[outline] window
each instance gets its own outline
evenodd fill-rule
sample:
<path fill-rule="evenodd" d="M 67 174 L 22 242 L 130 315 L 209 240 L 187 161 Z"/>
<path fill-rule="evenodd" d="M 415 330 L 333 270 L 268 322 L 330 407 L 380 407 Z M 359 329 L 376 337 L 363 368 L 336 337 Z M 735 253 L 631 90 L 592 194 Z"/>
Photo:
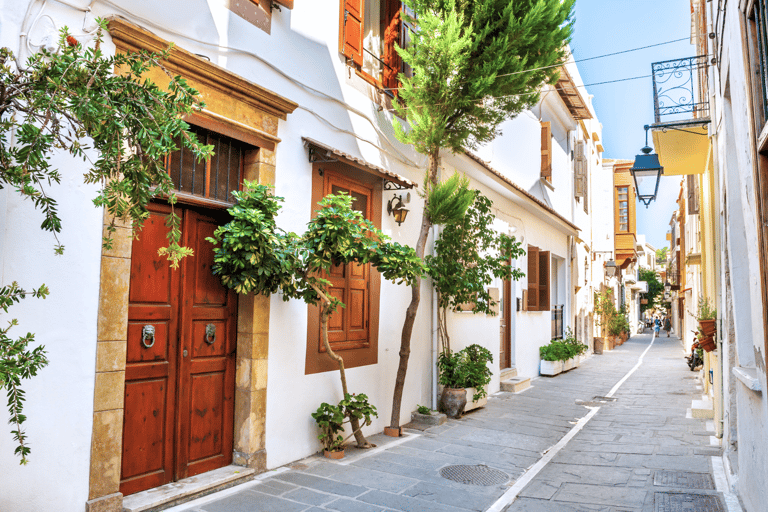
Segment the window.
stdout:
<path fill-rule="evenodd" d="M 402 60 L 395 50 L 396 44 L 406 48 L 410 42 L 413 27 L 404 20 L 402 14 L 405 9 L 413 17 L 413 12 L 401 4 L 401 0 L 342 0 L 340 42 L 341 52 L 347 57 L 348 61 L 364 78 L 389 92 L 395 92 L 398 85 L 397 77 L 400 72 L 411 77 L 412 71 Z"/>
<path fill-rule="evenodd" d="M 622 186 L 617 188 L 618 221 L 618 231 L 623 232 L 629 231 L 628 194 L 628 187 Z"/>
<path fill-rule="evenodd" d="M 191 150 L 183 146 L 178 139 L 176 143 L 179 149 L 166 157 L 166 167 L 180 198 L 186 202 L 220 202 L 232 204 L 234 199 L 231 193 L 241 189 L 243 170 L 243 158 L 250 146 L 237 140 L 191 124 L 190 131 L 195 133 L 200 144 L 213 145 L 213 156 L 202 162 L 197 160 Z"/>
<path fill-rule="evenodd" d="M 577 141 L 576 144 L 575 159 L 574 163 L 575 197 L 583 199 L 583 206 L 585 213 L 588 213 L 588 206 L 587 202 L 588 198 L 588 185 L 587 166 L 588 164 L 585 152 L 585 141 Z"/>
<path fill-rule="evenodd" d="M 329 293 L 347 305 L 333 313 L 329 320 L 328 333 L 330 346 L 344 358 L 345 367 L 349 368 L 377 363 L 378 350 L 377 343 L 379 308 L 380 274 L 370 265 L 347 264 L 334 267 L 326 277 L 331 283 Z M 381 178 L 366 173 L 340 162 L 313 164 L 312 189 L 312 205 L 314 209 L 322 197 L 331 193 L 347 192 L 354 199 L 353 207 L 380 228 L 382 187 Z M 307 374 L 338 370 L 338 364 L 328 357 L 320 335 L 319 309 L 310 305 L 308 315 L 306 369 Z"/>
<path fill-rule="evenodd" d="M 541 122 L 541 170 L 540 177 L 552 183 L 552 145 L 551 126 L 550 122 Z"/>
<path fill-rule="evenodd" d="M 542 251 L 537 247 L 529 245 L 527 254 L 528 260 L 528 291 L 527 295 L 528 303 L 528 311 L 550 311 L 550 251 Z"/>

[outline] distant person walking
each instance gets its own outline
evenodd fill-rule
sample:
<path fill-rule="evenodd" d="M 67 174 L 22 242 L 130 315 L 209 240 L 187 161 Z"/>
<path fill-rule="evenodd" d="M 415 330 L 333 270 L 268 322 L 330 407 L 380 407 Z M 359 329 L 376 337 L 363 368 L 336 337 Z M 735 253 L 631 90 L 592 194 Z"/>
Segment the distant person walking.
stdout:
<path fill-rule="evenodd" d="M 664 323 L 664 327 L 663 327 L 667 334 L 667 337 L 670 337 L 670 331 L 672 327 L 671 324 L 669 317 L 666 317 Z"/>
<path fill-rule="evenodd" d="M 654 331 L 656 336 L 658 337 L 660 332 L 661 326 L 661 321 L 657 316 L 654 321 Z"/>

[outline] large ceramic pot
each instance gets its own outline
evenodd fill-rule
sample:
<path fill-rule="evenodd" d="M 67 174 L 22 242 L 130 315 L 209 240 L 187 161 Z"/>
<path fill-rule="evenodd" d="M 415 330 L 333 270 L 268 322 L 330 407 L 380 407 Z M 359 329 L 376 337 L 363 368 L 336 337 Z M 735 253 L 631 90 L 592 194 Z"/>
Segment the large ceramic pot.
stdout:
<path fill-rule="evenodd" d="M 594 347 L 593 352 L 596 354 L 603 354 L 603 349 L 604 345 L 603 340 L 602 338 L 594 337 L 593 336 L 593 341 Z"/>
<path fill-rule="evenodd" d="M 465 388 L 445 388 L 441 395 L 440 403 L 441 409 L 448 417 L 456 419 L 460 418 L 467 402 L 467 393 Z"/>
<path fill-rule="evenodd" d="M 713 336 L 705 336 L 700 335 L 698 339 L 698 346 L 708 353 L 716 349 L 716 342 Z"/>

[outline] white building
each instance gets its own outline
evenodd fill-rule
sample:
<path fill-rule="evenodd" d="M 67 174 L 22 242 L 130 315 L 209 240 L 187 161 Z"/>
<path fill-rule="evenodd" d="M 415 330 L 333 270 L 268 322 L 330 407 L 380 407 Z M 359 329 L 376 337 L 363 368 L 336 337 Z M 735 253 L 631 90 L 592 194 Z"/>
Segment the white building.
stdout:
<path fill-rule="evenodd" d="M 322 403 L 341 399 L 338 373 L 318 345 L 317 312 L 298 301 L 283 302 L 282 297 L 238 297 L 222 289 L 206 270 L 211 249 L 203 241 L 225 217 L 228 189 L 219 197 L 180 182 L 180 211 L 186 242 L 196 244 L 196 256 L 184 261 L 181 274 L 171 272 L 155 252 L 164 242 L 165 205 L 157 204 L 139 239 L 132 242 L 128 227 L 119 226 L 114 250 L 101 249 L 104 215 L 91 205 L 96 189 L 82 184 L 83 162 L 55 155 L 65 180 L 52 190 L 62 207 L 64 257 L 53 257 L 52 240 L 39 232 L 40 214 L 6 188 L 0 195 L 0 278 L 3 285 L 15 280 L 29 288 L 46 282 L 52 293 L 46 301 L 28 300 L 10 310 L 24 331 L 33 331 L 49 351 L 50 366 L 25 384 L 27 429 L 32 450 L 30 465 L 19 467 L 10 433 L 0 434 L 0 511 L 122 511 L 123 497 L 232 463 L 262 472 L 307 456 L 319 450 L 316 426 L 310 415 Z M 208 109 L 189 120 L 200 135 L 240 155 L 239 176 L 272 185 L 285 202 L 277 224 L 301 233 L 325 190 L 350 190 L 366 200 L 368 217 L 397 243 L 415 244 L 423 201 L 413 188 L 422 181 L 425 158 L 394 139 L 390 97 L 378 86 L 390 83 L 377 58 L 389 58 L 380 41 L 378 12 L 396 12 L 400 2 L 365 0 L 367 15 L 357 21 L 364 31 L 364 50 L 349 44 L 337 2 L 228 2 L 193 0 L 152 3 L 123 0 L 42 2 L 2 2 L 0 42 L 23 56 L 66 25 L 85 44 L 89 43 L 94 15 L 111 19 L 104 52 L 163 48 L 172 40 L 176 47 L 167 66 L 200 90 Z M 590 316 L 595 266 L 602 266 L 603 240 L 592 240 L 595 212 L 588 198 L 601 183 L 589 177 L 601 171 L 600 126 L 585 96 L 560 94 L 583 85 L 572 62 L 556 87 L 546 91 L 539 106 L 502 126 L 504 135 L 475 154 L 442 155 L 442 172 L 462 171 L 494 202 L 498 228 L 521 239 L 528 255 L 515 263 L 528 275 L 520 282 L 496 283 L 502 303 L 500 316 L 449 314 L 449 326 L 456 350 L 474 342 L 487 346 L 496 357 L 490 392 L 498 391 L 500 370 L 515 366 L 523 377 L 538 375 L 538 349 L 553 337 L 553 308 L 585 343 L 592 337 Z M 357 325 L 351 320 L 337 328 L 337 347 L 345 358 L 351 391 L 366 393 L 380 414 L 365 433 L 380 432 L 388 422 L 397 365 L 400 333 L 411 290 L 382 281 L 375 273 L 369 274 Z M 401 415 L 404 419 L 419 404 L 435 403 L 435 343 L 430 288 L 425 285 L 414 331 Z M 410 194 L 411 217 L 399 225 L 387 214 L 386 203 L 396 196 Z"/>

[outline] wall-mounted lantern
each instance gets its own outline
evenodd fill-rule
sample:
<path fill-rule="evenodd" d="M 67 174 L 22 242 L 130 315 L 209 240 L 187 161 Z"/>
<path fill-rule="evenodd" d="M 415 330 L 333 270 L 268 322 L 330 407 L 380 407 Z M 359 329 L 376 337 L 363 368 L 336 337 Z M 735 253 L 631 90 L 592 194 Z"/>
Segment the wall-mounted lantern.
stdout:
<path fill-rule="evenodd" d="M 633 175 L 637 197 L 647 208 L 651 201 L 655 200 L 657 195 L 660 177 L 663 173 L 663 168 L 660 163 L 659 158 L 657 154 L 651 154 L 652 150 L 648 144 L 648 132 L 649 126 L 645 124 L 646 136 L 646 144 L 641 150 L 643 154 L 637 155 L 634 163 L 630 171 Z"/>
<path fill-rule="evenodd" d="M 399 226 L 404 222 L 408 214 L 409 210 L 405 208 L 403 200 L 401 195 L 394 194 L 396 195 L 388 201 L 387 206 L 387 210 L 388 214 L 392 215 Z"/>

